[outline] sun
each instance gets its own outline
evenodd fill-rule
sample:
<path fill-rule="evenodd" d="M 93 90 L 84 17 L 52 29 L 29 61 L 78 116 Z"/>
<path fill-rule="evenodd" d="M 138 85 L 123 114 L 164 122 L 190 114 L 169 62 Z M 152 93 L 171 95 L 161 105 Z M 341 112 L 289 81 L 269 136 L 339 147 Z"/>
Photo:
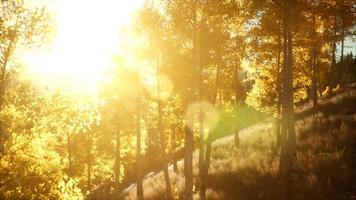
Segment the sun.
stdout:
<path fill-rule="evenodd" d="M 103 74 L 113 65 L 112 61 L 112 57 L 118 50 L 121 38 L 119 32 L 120 28 L 130 23 L 133 12 L 142 6 L 143 0 L 122 1 L 114 0 L 104 0 L 100 1 L 88 0 L 61 0 L 53 2 L 49 7 L 53 10 L 55 20 L 57 25 L 55 37 L 52 43 L 45 49 L 37 51 L 27 51 L 23 56 L 27 74 L 30 74 L 34 79 L 47 87 L 59 87 L 68 86 L 71 91 L 80 92 L 95 92 L 98 86 L 98 82 L 103 78 Z"/>

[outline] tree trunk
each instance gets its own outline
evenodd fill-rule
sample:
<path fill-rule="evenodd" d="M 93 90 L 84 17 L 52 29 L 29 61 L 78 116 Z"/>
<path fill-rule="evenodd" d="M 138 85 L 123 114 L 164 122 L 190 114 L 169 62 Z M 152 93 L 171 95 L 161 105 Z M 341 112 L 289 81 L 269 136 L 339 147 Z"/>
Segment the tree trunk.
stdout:
<path fill-rule="evenodd" d="M 205 150 L 204 131 L 204 114 L 202 104 L 201 102 L 199 105 L 199 111 L 198 115 L 199 119 L 199 177 L 198 181 L 199 185 L 199 196 L 201 200 L 205 200 L 205 190 L 202 190 L 202 188 L 204 184 L 204 166 L 205 158 L 204 160 L 205 154 Z M 199 68 L 199 92 L 200 100 L 202 101 L 204 97 L 203 96 L 203 73 L 201 65 Z"/>
<path fill-rule="evenodd" d="M 344 48 L 345 32 L 345 27 L 344 22 L 345 18 L 344 20 L 344 14 L 342 10 L 341 12 L 341 55 L 340 62 L 344 60 L 343 57 L 344 59 Z M 342 5 L 341 5 L 342 7 L 344 6 Z"/>
<path fill-rule="evenodd" d="M 171 159 L 173 163 L 173 167 L 175 172 L 179 171 L 178 170 L 176 155 L 176 129 L 174 125 L 173 125 L 171 129 L 171 154 L 170 152 L 171 156 Z"/>
<path fill-rule="evenodd" d="M 6 90 L 6 84 L 8 77 L 8 73 L 7 66 L 10 59 L 11 54 L 15 45 L 14 43 L 15 41 L 15 35 L 14 35 L 6 49 L 4 53 L 4 56 L 1 65 L 0 87 L 0 111 L 1 111 L 3 107 L 3 103 L 4 97 Z M 6 136 L 4 132 L 2 124 L 0 119 L 0 157 L 1 159 L 4 153 L 4 148 L 6 137 L 5 139 Z M 15 32 L 17 31 L 18 27 L 18 19 L 17 17 L 15 28 Z"/>
<path fill-rule="evenodd" d="M 202 168 L 203 171 L 202 176 L 202 182 L 200 190 L 200 192 L 205 198 L 205 193 L 207 186 L 207 182 L 208 174 L 210 166 L 211 151 L 213 138 L 213 131 L 215 130 L 211 130 L 209 127 L 209 133 L 206 142 L 206 146 L 205 157 L 203 157 L 204 161 L 204 164 Z M 219 65 L 218 65 L 216 70 L 215 89 L 214 93 L 212 97 L 212 101 L 213 105 L 216 105 L 218 91 L 218 87 L 220 75 L 220 70 L 221 66 Z"/>
<path fill-rule="evenodd" d="M 185 128 L 185 163 L 184 161 L 185 167 L 185 200 L 192 200 L 193 186 L 193 126 L 191 130 L 186 123 Z M 196 74 L 197 60 L 197 14 L 196 12 L 197 0 L 194 0 L 193 7 L 193 34 L 192 41 L 193 39 L 192 60 L 192 69 L 191 86 L 191 90 L 189 91 L 187 104 L 188 102 L 188 104 L 192 102 L 193 102 L 194 98 L 195 90 L 195 81 L 194 79 Z M 192 123 L 193 125 L 194 127 L 194 123 Z"/>
<path fill-rule="evenodd" d="M 336 44 L 337 30 L 337 17 L 335 14 L 334 19 L 333 35 L 332 46 L 332 55 L 330 75 L 329 74 L 330 80 L 330 85 L 332 89 L 336 84 L 335 80 L 336 76 L 335 77 L 336 60 L 336 52 L 337 48 Z"/>
<path fill-rule="evenodd" d="M 121 145 L 120 130 L 117 130 L 116 136 L 115 159 L 115 171 L 114 169 L 115 177 L 115 185 L 116 185 L 115 189 L 117 197 L 121 196 L 120 195 L 121 190 L 120 177 L 121 158 Z"/>
<path fill-rule="evenodd" d="M 202 168 L 203 172 L 202 175 L 202 182 L 201 187 L 199 192 L 203 194 L 201 195 L 205 198 L 206 194 L 205 194 L 207 187 L 207 180 L 209 171 L 210 163 L 211 154 L 212 144 L 212 137 L 213 136 L 208 136 L 208 138 L 206 142 L 206 149 L 204 161 L 204 164 Z M 211 131 L 209 129 L 209 135 L 211 134 Z"/>
<path fill-rule="evenodd" d="M 67 145 L 68 161 L 68 172 L 69 176 L 72 176 L 72 161 L 71 148 L 71 144 L 70 135 L 67 131 Z"/>
<path fill-rule="evenodd" d="M 281 155 L 280 160 L 279 171 L 281 179 L 282 193 L 281 191 L 282 199 L 288 199 L 288 195 L 286 187 L 289 187 L 286 185 L 287 181 L 287 170 L 288 172 L 287 166 L 288 162 L 287 145 L 287 137 L 288 131 L 287 133 L 286 112 L 286 96 L 285 91 L 286 93 L 285 82 L 285 74 L 288 56 L 287 55 L 287 43 L 286 22 L 286 17 L 284 17 L 284 23 L 283 21 L 284 26 L 283 30 L 284 44 L 284 60 L 282 72 L 283 72 L 283 94 L 282 115 L 282 123 L 281 144 Z"/>
<path fill-rule="evenodd" d="M 193 132 L 186 124 L 185 129 L 185 158 L 184 162 L 185 174 L 185 200 L 192 200 L 193 182 L 193 175 L 192 177 L 193 169 L 192 163 L 193 145 Z"/>
<path fill-rule="evenodd" d="M 241 100 L 239 96 L 239 91 L 241 88 L 239 83 L 238 74 L 238 66 L 240 62 L 237 56 L 235 58 L 235 63 L 233 71 L 234 75 L 233 74 L 234 79 L 233 81 L 233 85 L 235 96 L 235 115 L 237 115 L 237 111 L 239 106 L 240 106 Z M 234 141 L 236 146 L 239 146 L 240 142 L 240 138 L 239 129 L 241 127 L 237 127 L 234 131 Z M 235 47 L 236 52 L 237 52 L 238 36 L 236 36 L 236 42 Z M 236 120 L 238 116 L 235 116 L 236 118 Z M 237 123 L 237 120 L 236 121 L 235 123 Z"/>
<path fill-rule="evenodd" d="M 157 96 L 158 102 L 157 100 L 158 107 L 157 105 L 158 113 L 158 126 L 157 128 L 159 132 L 160 140 L 160 150 L 162 154 L 161 156 L 162 167 L 163 169 L 166 186 L 166 191 L 167 199 L 172 200 L 173 198 L 171 189 L 171 185 L 170 181 L 168 168 L 165 150 L 165 142 L 163 129 L 162 116 L 162 106 L 160 94 L 160 78 L 159 80 L 160 67 L 159 60 L 158 60 L 156 72 L 157 86 Z"/>
<path fill-rule="evenodd" d="M 211 135 L 209 139 L 209 136 L 207 140 L 206 151 L 205 157 L 204 174 L 204 180 L 205 180 L 203 186 L 202 190 L 203 189 L 205 192 L 206 188 L 206 184 L 207 182 L 206 178 L 207 179 L 210 166 L 211 152 L 212 146 L 212 142 L 213 140 Z"/>
<path fill-rule="evenodd" d="M 293 110 L 293 73 L 292 69 L 293 61 L 291 26 L 292 0 L 285 0 L 286 4 L 285 6 L 284 31 L 284 58 L 283 81 L 284 97 L 282 111 L 282 130 L 283 134 L 281 158 L 280 169 L 282 181 L 282 185 L 284 186 L 282 194 L 284 199 L 289 199 L 291 182 L 290 177 L 290 170 L 294 165 L 296 150 L 296 140 L 294 127 Z"/>
<path fill-rule="evenodd" d="M 0 160 L 4 154 L 5 154 L 4 149 L 6 137 L 5 132 L 4 132 L 1 119 L 0 120 Z M 0 112 L 2 111 L 3 107 L 3 100 L 5 93 L 5 81 L 1 79 L 0 82 Z M 4 73 L 3 71 L 2 73 Z"/>
<path fill-rule="evenodd" d="M 275 123 L 276 125 L 276 153 L 281 145 L 281 124 L 280 120 L 281 112 L 282 96 L 281 77 L 281 72 L 280 74 L 281 68 L 281 48 L 282 50 L 281 43 L 281 35 L 279 32 L 278 37 L 278 41 L 277 60 L 277 77 L 276 84 L 277 102 L 277 115 Z M 278 25 L 279 23 L 279 29 L 281 26 L 281 20 L 280 18 Z"/>
<path fill-rule="evenodd" d="M 91 171 L 92 165 L 91 161 L 92 157 L 91 152 L 91 144 L 92 146 L 90 135 L 88 132 L 88 159 L 87 157 L 88 164 L 87 162 L 88 167 L 87 178 L 88 178 L 87 183 L 87 191 L 89 191 L 90 193 L 91 189 Z"/>
<path fill-rule="evenodd" d="M 91 167 L 92 169 L 91 163 L 92 162 L 88 161 L 88 176 L 87 185 L 87 189 L 90 193 L 91 191 Z"/>
<path fill-rule="evenodd" d="M 144 198 L 143 192 L 143 188 L 141 162 L 141 140 L 140 121 L 140 73 L 139 67 L 137 67 L 137 86 L 136 91 L 137 89 L 136 100 L 136 124 L 137 128 L 136 149 L 136 164 L 137 192 L 137 197 L 139 200 L 143 200 Z"/>
<path fill-rule="evenodd" d="M 312 93 L 313 107 L 316 107 L 318 104 L 318 100 L 317 87 L 317 55 L 316 32 L 316 18 L 314 14 L 313 16 L 313 28 L 312 33 L 313 37 L 313 42 L 312 59 Z"/>
<path fill-rule="evenodd" d="M 204 165 L 205 149 L 204 144 L 205 146 L 204 137 L 204 114 L 202 110 L 202 106 L 200 106 L 199 119 L 199 190 L 199 196 L 201 200 L 205 200 L 205 190 L 203 190 L 204 181 Z"/>
<path fill-rule="evenodd" d="M 288 30 L 287 28 L 288 34 L 288 67 L 286 71 L 286 82 L 287 108 L 288 134 L 288 138 L 289 154 L 290 158 L 289 160 L 293 167 L 296 157 L 296 139 L 294 121 L 294 112 L 293 91 L 293 42 L 292 37 L 291 22 L 292 18 L 291 16 L 293 5 L 294 0 L 290 0 L 287 2 L 289 2 L 287 7 L 289 11 L 288 14 Z"/>

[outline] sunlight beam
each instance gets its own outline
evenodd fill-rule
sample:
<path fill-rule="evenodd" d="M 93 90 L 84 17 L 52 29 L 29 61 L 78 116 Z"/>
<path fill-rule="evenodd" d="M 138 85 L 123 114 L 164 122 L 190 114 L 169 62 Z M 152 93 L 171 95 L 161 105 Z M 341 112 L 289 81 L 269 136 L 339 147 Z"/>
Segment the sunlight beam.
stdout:
<path fill-rule="evenodd" d="M 120 38 L 119 30 L 130 23 L 133 12 L 139 8 L 142 4 L 142 0 L 128 1 L 105 0 L 103 1 L 71 0 L 56 1 L 53 6 L 54 17 L 58 24 L 54 41 L 45 49 L 34 51 L 29 50 L 24 53 L 23 60 L 27 67 L 26 73 L 36 78 L 35 79 L 48 87 L 57 88 L 67 84 L 71 91 L 80 92 L 95 92 L 98 84 L 104 72 L 113 65 L 112 60 L 113 54 L 119 50 Z"/>

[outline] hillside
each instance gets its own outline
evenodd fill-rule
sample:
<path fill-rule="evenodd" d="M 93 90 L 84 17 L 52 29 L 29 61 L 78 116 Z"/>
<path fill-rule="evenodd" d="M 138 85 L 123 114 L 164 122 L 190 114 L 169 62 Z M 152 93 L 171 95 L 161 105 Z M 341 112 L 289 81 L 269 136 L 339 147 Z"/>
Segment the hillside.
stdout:
<path fill-rule="evenodd" d="M 296 108 L 296 128 L 298 141 L 297 164 L 298 168 L 293 179 L 291 195 L 296 199 L 356 199 L 356 83 L 338 91 L 336 95 L 321 98 L 319 108 L 313 109 L 310 102 Z M 207 199 L 280 199 L 279 179 L 278 174 L 279 156 L 277 152 L 273 122 L 268 120 L 240 131 L 241 141 L 240 147 L 235 147 L 233 135 L 218 140 L 213 143 L 212 155 L 208 181 Z M 165 187 L 163 172 L 156 174 L 152 173 L 146 176 L 143 183 L 145 199 L 164 199 Z M 184 181 L 183 160 L 178 163 L 179 169 L 176 174 L 170 165 L 170 173 L 173 191 L 176 198 L 181 200 L 184 188 Z M 136 185 L 132 185 L 124 191 L 125 199 L 136 199 Z M 194 176 L 197 177 L 198 170 L 198 155 L 197 150 L 194 154 Z M 194 199 L 199 199 L 195 187 Z"/>
<path fill-rule="evenodd" d="M 356 200 L 356 0 L 268 0 L 159 0 L 106 1 L 66 0 L 45 1 L 39 0 L 0 0 L 0 200 L 124 200 L 151 200 L 261 199 L 284 200 L 325 199 Z"/>

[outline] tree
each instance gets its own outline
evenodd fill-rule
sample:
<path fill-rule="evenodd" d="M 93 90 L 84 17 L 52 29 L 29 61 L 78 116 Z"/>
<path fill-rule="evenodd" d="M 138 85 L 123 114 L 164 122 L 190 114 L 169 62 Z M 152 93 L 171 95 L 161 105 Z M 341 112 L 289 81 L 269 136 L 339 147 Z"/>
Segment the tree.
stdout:
<path fill-rule="evenodd" d="M 140 107 L 140 98 L 141 94 L 140 83 L 140 69 L 138 65 L 137 68 L 137 72 L 136 70 L 137 75 L 136 79 L 136 130 L 137 128 L 136 137 L 136 166 L 137 186 L 137 196 L 139 200 L 143 200 L 144 199 L 143 192 L 143 185 L 142 180 L 143 182 L 143 177 L 141 169 L 141 130 Z"/>
<path fill-rule="evenodd" d="M 141 11 L 139 16 L 141 21 L 137 24 L 140 34 L 147 39 L 147 45 L 145 49 L 144 48 L 142 54 L 142 59 L 147 62 L 152 63 L 155 69 L 155 74 L 154 76 L 156 83 L 154 87 L 155 92 L 150 92 L 155 95 L 149 95 L 149 99 L 153 101 L 153 103 L 157 104 L 157 112 L 156 129 L 158 133 L 159 141 L 159 150 L 161 154 L 160 165 L 163 169 L 166 185 L 166 195 L 167 199 L 173 199 L 171 189 L 171 185 L 169 176 L 166 151 L 165 137 L 165 128 L 163 118 L 164 116 L 163 109 L 165 101 L 164 93 L 162 96 L 162 92 L 165 83 L 162 79 L 163 74 L 161 73 L 162 69 L 160 68 L 165 64 L 163 59 L 165 51 L 163 50 L 165 41 L 160 37 L 159 32 L 165 31 L 164 29 L 162 16 L 160 14 L 155 8 L 151 7 L 149 8 L 145 8 Z M 146 89 L 150 90 L 149 88 Z"/>
<path fill-rule="evenodd" d="M 114 186 L 115 191 L 114 198 L 119 199 L 121 195 L 121 191 L 123 188 L 124 174 L 125 176 L 124 166 L 135 161 L 131 158 L 135 158 L 135 146 L 132 142 L 135 138 L 134 134 L 136 127 L 136 121 L 134 120 L 135 112 L 135 102 L 136 96 L 135 89 L 136 79 L 135 81 L 136 73 L 134 70 L 127 68 L 128 64 L 122 56 L 116 56 L 115 61 L 116 67 L 113 71 L 113 77 L 112 81 L 102 85 L 100 91 L 100 99 L 106 103 L 100 106 L 100 111 L 102 118 L 100 125 L 98 128 L 98 138 L 96 144 L 98 147 L 98 151 L 100 155 L 107 155 L 103 159 L 108 160 L 113 159 L 114 164 L 112 173 L 115 181 Z M 104 167 L 105 163 L 101 162 L 101 166 Z M 107 145 L 113 143 L 115 146 Z"/>
<path fill-rule="evenodd" d="M 175 32 L 175 36 L 176 40 L 184 42 L 177 47 L 185 51 L 184 57 L 185 57 L 187 66 L 186 71 L 180 71 L 180 75 L 186 74 L 186 77 L 182 85 L 182 90 L 184 100 L 184 104 L 187 110 L 189 104 L 193 102 L 196 98 L 198 84 L 195 78 L 198 74 L 198 34 L 198 25 L 199 21 L 197 14 L 200 5 L 200 1 L 196 0 L 186 0 L 182 1 L 172 1 L 166 5 L 167 14 L 170 19 L 171 30 Z M 193 148 L 193 132 L 192 127 L 194 127 L 194 121 L 190 121 L 185 124 L 184 130 L 185 134 L 185 156 L 184 160 L 185 182 L 185 199 L 190 200 L 192 199 L 193 185 Z M 181 12 L 182 7 L 188 11 L 186 12 Z"/>
<path fill-rule="evenodd" d="M 83 198 L 82 194 L 79 188 L 79 181 L 76 179 L 67 175 L 65 168 L 67 164 L 66 159 L 66 148 L 64 139 L 67 130 L 73 130 L 73 134 L 80 132 L 88 128 L 91 124 L 96 123 L 98 119 L 92 106 L 85 103 L 83 98 L 79 107 L 74 100 L 58 94 L 50 95 L 37 90 L 30 84 L 24 81 L 20 81 L 9 86 L 9 90 L 4 97 L 4 102 L 12 102 L 5 105 L 0 116 L 7 122 L 5 131 L 11 134 L 5 146 L 5 153 L 1 160 L 1 179 L 0 194 L 1 198 L 23 198 L 28 199 L 34 195 L 39 198 L 51 197 L 52 198 L 63 198 L 67 195 L 80 199 Z M 67 118 L 72 118 L 68 124 Z M 83 105 L 90 110 L 83 109 Z M 39 184 L 32 184 L 35 182 Z"/>
<path fill-rule="evenodd" d="M 293 52 L 292 29 L 291 24 L 292 14 L 293 10 L 292 9 L 295 4 L 292 0 L 285 0 L 284 3 L 283 35 L 284 41 L 284 60 L 282 72 L 283 72 L 283 94 L 282 115 L 282 125 L 283 143 L 281 153 L 281 167 L 283 182 L 286 183 L 286 192 L 284 198 L 289 199 L 289 183 L 290 173 L 291 167 L 295 167 L 296 151 L 296 139 L 293 114 L 293 70 Z"/>
<path fill-rule="evenodd" d="M 165 152 L 166 148 L 165 141 L 163 123 L 162 101 L 161 94 L 161 90 L 160 71 L 160 63 L 159 61 L 160 57 L 158 57 L 157 65 L 156 69 L 156 73 L 157 101 L 157 109 L 158 115 L 157 130 L 159 131 L 160 139 L 160 150 L 162 154 L 161 163 L 162 161 L 162 168 L 163 168 L 166 185 L 166 191 L 167 199 L 173 199 L 172 195 L 171 186 L 168 169 L 167 162 L 167 157 Z"/>
<path fill-rule="evenodd" d="M 13 61 L 17 58 L 14 57 L 15 53 L 18 48 L 33 47 L 37 47 L 43 44 L 48 40 L 50 33 L 50 16 L 45 7 L 31 9 L 22 1 L 8 0 L 10 1 L 1 1 L 0 6 L 1 17 L 0 22 L 0 75 L 0 111 L 2 110 L 5 103 L 4 98 L 9 82 L 14 78 L 13 75 L 18 69 L 18 65 Z M 8 133 L 4 132 L 3 121 L 4 120 L 0 119 L 0 159 L 3 154 L 4 149 L 3 148 L 4 144 L 9 136 Z"/>

